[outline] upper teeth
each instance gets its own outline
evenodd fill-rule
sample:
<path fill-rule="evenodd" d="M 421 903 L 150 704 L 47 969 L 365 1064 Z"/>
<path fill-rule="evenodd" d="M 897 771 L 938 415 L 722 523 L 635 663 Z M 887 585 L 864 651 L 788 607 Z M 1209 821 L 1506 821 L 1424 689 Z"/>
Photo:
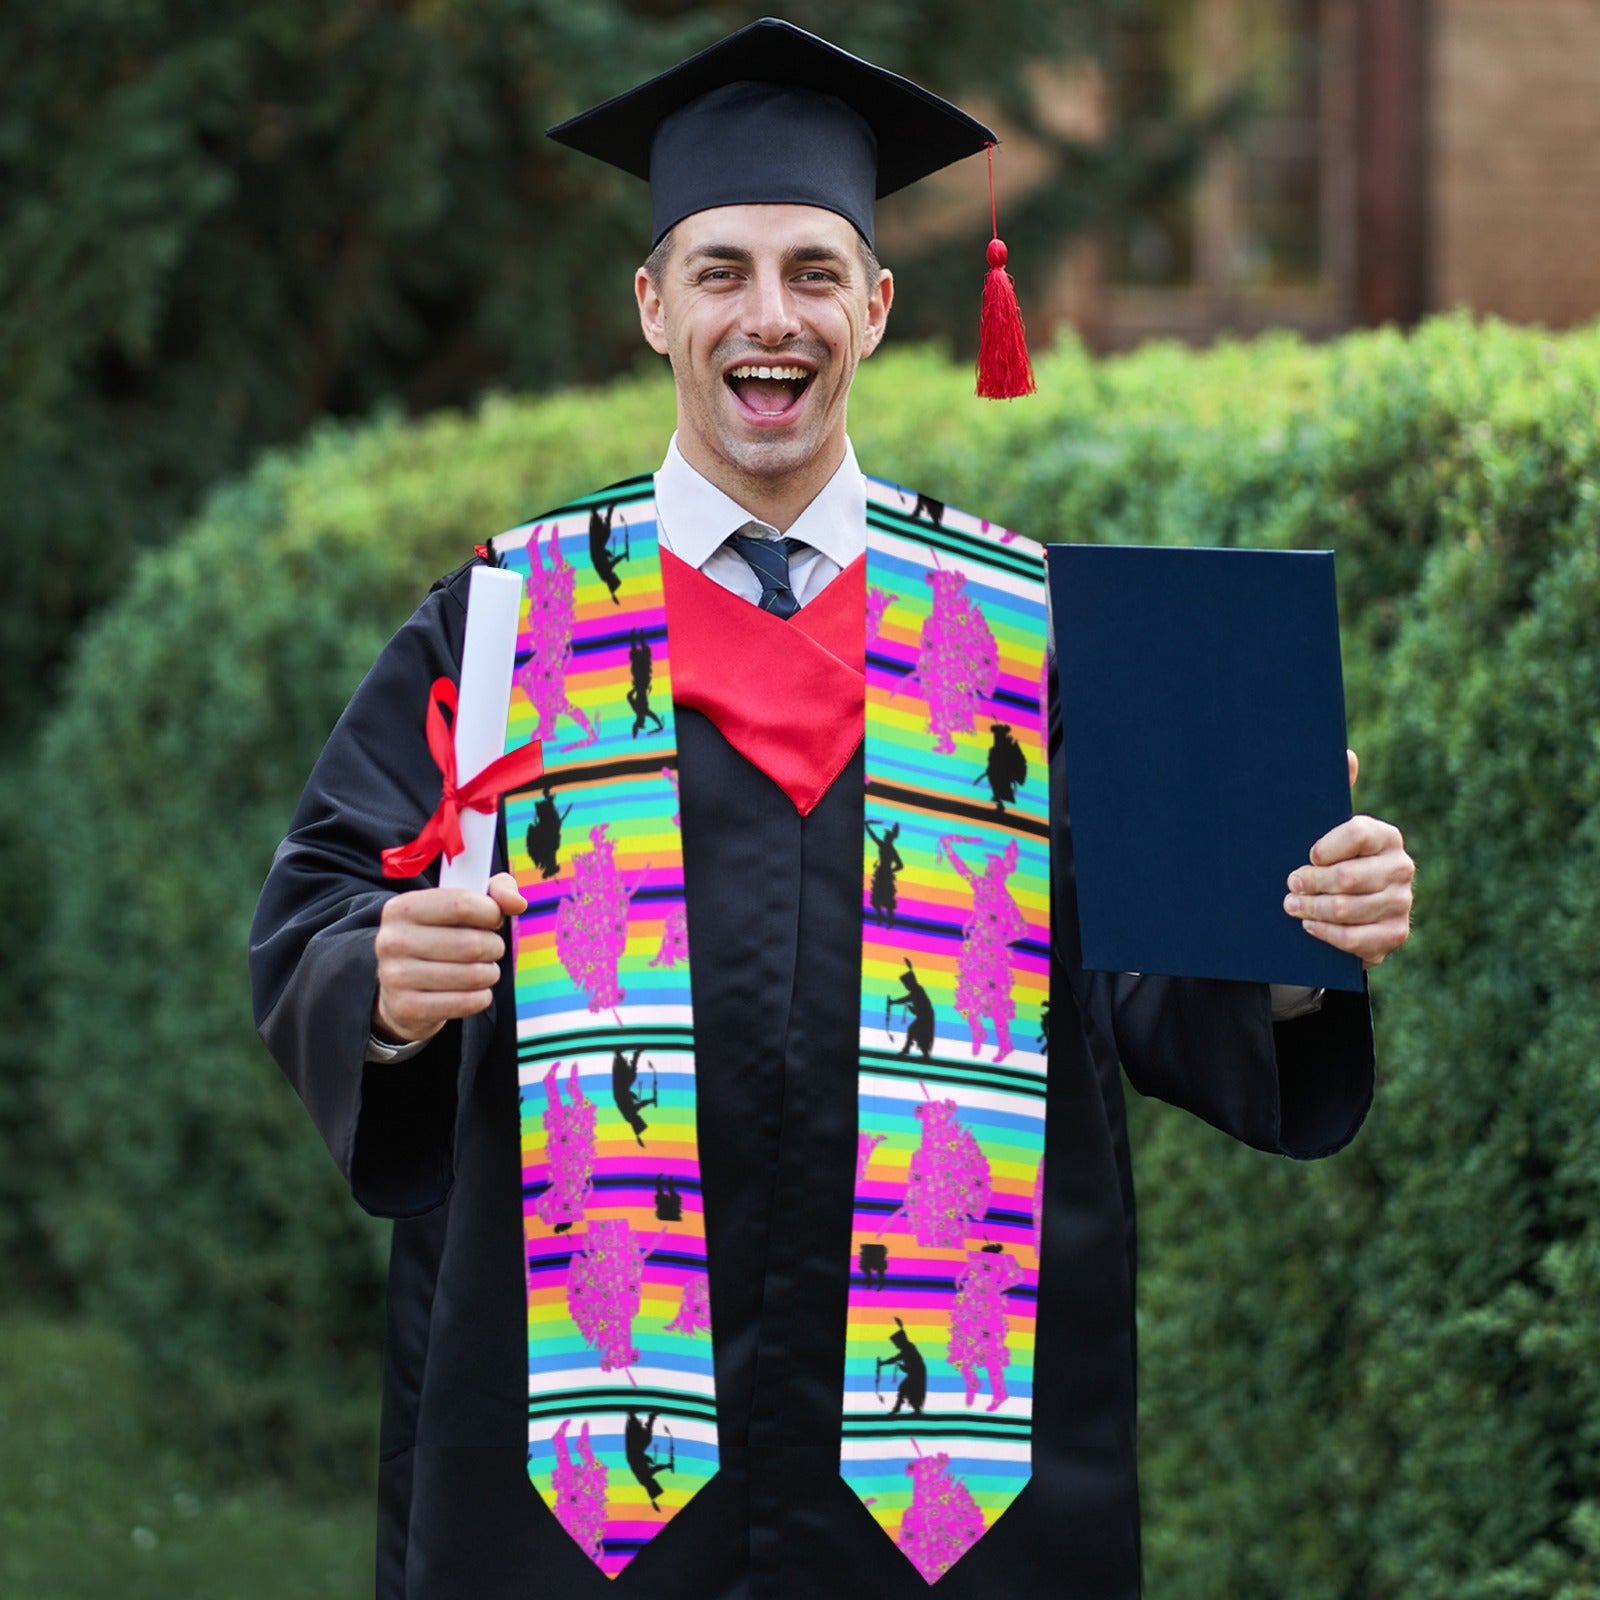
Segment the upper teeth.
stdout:
<path fill-rule="evenodd" d="M 805 369 L 795 366 L 755 366 L 747 365 L 733 369 L 729 376 L 736 379 L 761 379 L 804 380 L 808 375 Z"/>

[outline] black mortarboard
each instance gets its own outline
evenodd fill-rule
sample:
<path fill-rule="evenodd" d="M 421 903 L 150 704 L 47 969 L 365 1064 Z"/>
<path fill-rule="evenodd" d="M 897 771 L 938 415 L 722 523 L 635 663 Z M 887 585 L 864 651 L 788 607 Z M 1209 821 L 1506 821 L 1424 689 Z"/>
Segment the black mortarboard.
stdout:
<path fill-rule="evenodd" d="M 769 18 L 755 22 L 654 78 L 548 130 L 550 138 L 650 181 L 655 243 L 682 218 L 705 209 L 734 204 L 783 203 L 812 205 L 841 214 L 872 244 L 874 201 L 997 141 L 992 131 L 950 103 L 904 78 L 872 65 L 785 21 Z"/>

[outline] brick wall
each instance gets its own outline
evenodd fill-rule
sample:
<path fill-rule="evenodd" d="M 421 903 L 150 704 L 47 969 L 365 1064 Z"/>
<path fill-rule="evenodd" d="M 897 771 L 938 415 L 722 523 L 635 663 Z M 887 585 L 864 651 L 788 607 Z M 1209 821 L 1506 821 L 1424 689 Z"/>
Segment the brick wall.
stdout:
<path fill-rule="evenodd" d="M 1561 326 L 1600 317 L 1600 0 L 1433 0 L 1430 74 L 1429 299 L 1437 309 L 1461 305 L 1517 320 Z"/>

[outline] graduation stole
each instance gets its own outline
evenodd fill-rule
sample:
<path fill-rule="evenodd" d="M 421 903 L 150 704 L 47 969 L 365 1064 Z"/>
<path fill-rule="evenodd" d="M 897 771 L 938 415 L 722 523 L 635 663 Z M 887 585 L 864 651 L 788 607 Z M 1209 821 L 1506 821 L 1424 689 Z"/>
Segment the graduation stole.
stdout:
<path fill-rule="evenodd" d="M 866 798 L 858 1154 L 850 1281 L 840 1472 L 926 1581 L 936 1582 L 997 1520 L 1029 1478 L 1044 1122 L 1049 939 L 1044 570 L 1039 546 L 922 497 L 869 479 L 865 604 Z M 529 904 L 514 932 L 527 1287 L 529 1475 L 565 1530 L 606 1575 L 615 1577 L 717 1470 L 717 1436 L 703 1214 L 696 1140 L 694 1057 L 669 637 L 651 478 L 642 476 L 567 506 L 496 538 L 493 557 L 527 582 L 506 749 L 542 742 L 544 777 L 504 804 L 508 861 Z M 746 607 L 752 627 L 798 627 Z"/>

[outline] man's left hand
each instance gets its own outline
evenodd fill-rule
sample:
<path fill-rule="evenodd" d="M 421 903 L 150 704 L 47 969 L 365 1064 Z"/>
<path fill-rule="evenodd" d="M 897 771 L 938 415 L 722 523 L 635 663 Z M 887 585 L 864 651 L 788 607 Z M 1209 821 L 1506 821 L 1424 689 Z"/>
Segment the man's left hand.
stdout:
<path fill-rule="evenodd" d="M 1310 862 L 1291 873 L 1283 909 L 1301 920 L 1306 931 L 1334 946 L 1359 956 L 1366 968 L 1375 966 L 1409 938 L 1415 864 L 1405 849 L 1400 831 L 1390 823 L 1359 814 L 1322 836 L 1311 848 Z M 1355 751 L 1347 751 L 1351 784 L 1354 788 L 1360 766 Z"/>

